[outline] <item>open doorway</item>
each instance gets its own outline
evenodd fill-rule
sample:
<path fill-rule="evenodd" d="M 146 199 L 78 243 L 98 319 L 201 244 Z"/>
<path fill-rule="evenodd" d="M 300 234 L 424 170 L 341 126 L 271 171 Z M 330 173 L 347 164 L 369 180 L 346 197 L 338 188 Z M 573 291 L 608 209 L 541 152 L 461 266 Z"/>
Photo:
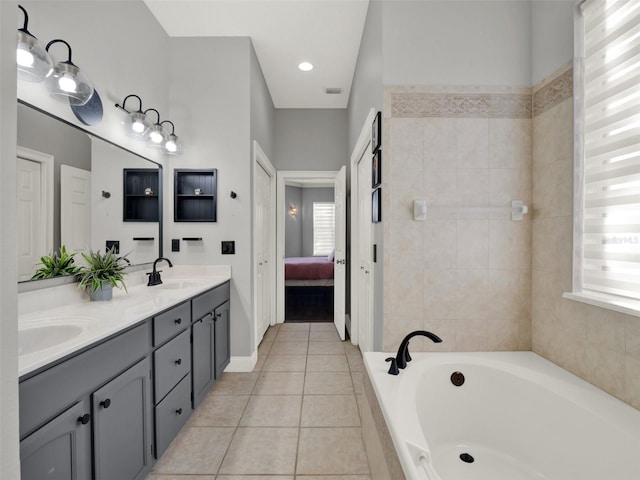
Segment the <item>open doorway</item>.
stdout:
<path fill-rule="evenodd" d="M 278 172 L 277 193 L 278 240 L 277 311 L 278 322 L 291 321 L 330 321 L 335 323 L 339 334 L 344 340 L 345 258 L 345 183 L 346 167 L 337 172 Z"/>

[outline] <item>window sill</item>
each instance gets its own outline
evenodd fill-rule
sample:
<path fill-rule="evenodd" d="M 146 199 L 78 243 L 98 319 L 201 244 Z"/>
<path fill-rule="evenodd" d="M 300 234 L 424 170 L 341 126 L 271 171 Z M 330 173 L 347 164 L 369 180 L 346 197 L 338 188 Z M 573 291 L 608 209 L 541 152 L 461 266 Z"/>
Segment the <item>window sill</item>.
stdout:
<path fill-rule="evenodd" d="M 631 299 L 627 299 L 611 295 L 581 292 L 577 293 L 565 292 L 562 297 L 568 299 L 611 310 L 640 318 L 640 301 Z"/>

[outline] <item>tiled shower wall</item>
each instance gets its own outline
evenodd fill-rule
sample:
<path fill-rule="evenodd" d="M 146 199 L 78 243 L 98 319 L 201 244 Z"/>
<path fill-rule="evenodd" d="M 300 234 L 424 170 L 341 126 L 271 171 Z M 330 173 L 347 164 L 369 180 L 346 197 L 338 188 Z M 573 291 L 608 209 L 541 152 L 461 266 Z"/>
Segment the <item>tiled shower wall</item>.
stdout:
<path fill-rule="evenodd" d="M 387 87 L 385 91 L 385 132 L 383 156 L 384 246 L 384 351 L 396 350 L 405 333 L 418 329 L 427 329 L 441 336 L 445 342 L 438 345 L 412 339 L 412 350 L 480 351 L 485 350 L 527 350 L 531 348 L 530 294 L 531 290 L 531 214 L 519 222 L 511 222 L 508 210 L 489 212 L 468 210 L 486 207 L 509 207 L 511 200 L 523 200 L 528 206 L 531 201 L 532 150 L 531 93 L 529 89 Z M 412 208 L 414 199 L 427 199 L 427 221 L 413 221 Z"/>
<path fill-rule="evenodd" d="M 533 99 L 533 243 L 532 268 L 532 335 L 534 351 L 637 408 L 640 408 L 640 318 L 627 315 L 562 298 L 563 292 L 571 292 L 572 284 L 573 174 L 573 124 L 572 69 L 566 68 L 534 88 Z"/>

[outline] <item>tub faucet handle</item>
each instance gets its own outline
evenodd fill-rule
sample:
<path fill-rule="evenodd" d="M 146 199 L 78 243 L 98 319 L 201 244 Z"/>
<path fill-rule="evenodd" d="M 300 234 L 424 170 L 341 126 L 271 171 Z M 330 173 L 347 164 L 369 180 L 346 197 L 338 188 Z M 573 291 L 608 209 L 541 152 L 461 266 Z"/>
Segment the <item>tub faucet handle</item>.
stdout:
<path fill-rule="evenodd" d="M 385 359 L 385 362 L 391 362 L 388 374 L 394 375 L 398 375 L 399 373 L 399 368 L 398 370 L 396 359 L 393 357 L 389 357 Z"/>

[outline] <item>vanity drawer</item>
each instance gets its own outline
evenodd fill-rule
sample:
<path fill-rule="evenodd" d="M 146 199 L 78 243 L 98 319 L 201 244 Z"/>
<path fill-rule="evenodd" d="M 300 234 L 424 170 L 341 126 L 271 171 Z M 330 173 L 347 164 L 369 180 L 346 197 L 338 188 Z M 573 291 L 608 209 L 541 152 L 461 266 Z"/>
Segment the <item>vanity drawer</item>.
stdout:
<path fill-rule="evenodd" d="M 208 313 L 212 312 L 218 306 L 229 300 L 230 296 L 230 283 L 227 282 L 192 299 L 193 313 L 193 321 L 198 320 Z"/>
<path fill-rule="evenodd" d="M 155 403 L 158 403 L 176 384 L 183 377 L 191 371 L 190 331 L 187 330 L 154 352 L 154 383 Z"/>
<path fill-rule="evenodd" d="M 53 417 L 84 395 L 99 387 L 107 380 L 122 372 L 148 353 L 150 349 L 151 333 L 150 325 L 148 321 L 140 325 L 98 345 L 30 378 L 20 382 L 19 387 L 20 408 L 19 412 L 20 439 L 37 427 Z"/>
<path fill-rule="evenodd" d="M 191 322 L 191 309 L 190 302 L 187 301 L 159 315 L 155 316 L 153 320 L 154 326 L 154 346 L 159 345 L 189 326 Z"/>
<path fill-rule="evenodd" d="M 169 445 L 191 414 L 191 385 L 190 376 L 186 375 L 177 385 L 155 408 L 156 442 L 156 458 L 159 458 Z"/>

